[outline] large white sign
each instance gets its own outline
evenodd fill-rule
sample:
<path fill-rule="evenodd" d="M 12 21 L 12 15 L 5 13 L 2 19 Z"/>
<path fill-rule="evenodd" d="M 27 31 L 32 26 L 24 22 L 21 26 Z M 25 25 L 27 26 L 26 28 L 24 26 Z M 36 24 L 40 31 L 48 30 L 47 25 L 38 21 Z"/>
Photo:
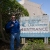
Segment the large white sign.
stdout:
<path fill-rule="evenodd" d="M 48 16 L 36 16 L 34 17 L 21 17 L 20 20 L 20 25 L 21 33 L 48 33 L 49 31 L 49 20 Z"/>

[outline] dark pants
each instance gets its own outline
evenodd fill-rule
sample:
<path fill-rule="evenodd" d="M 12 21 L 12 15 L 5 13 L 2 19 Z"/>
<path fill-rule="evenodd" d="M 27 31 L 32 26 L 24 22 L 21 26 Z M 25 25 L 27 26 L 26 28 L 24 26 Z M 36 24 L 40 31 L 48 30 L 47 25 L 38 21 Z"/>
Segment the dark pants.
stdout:
<path fill-rule="evenodd" d="M 10 43 L 10 50 L 14 50 L 14 43 L 15 37 L 17 42 L 16 43 L 16 47 L 19 47 L 20 45 L 20 34 L 18 33 L 13 33 L 15 34 L 11 34 Z"/>

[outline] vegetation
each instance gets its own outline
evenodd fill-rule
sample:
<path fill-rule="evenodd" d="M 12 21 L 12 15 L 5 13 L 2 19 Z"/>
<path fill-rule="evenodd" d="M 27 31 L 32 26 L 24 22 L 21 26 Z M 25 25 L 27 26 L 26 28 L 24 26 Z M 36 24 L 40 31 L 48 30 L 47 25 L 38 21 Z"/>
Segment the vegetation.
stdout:
<path fill-rule="evenodd" d="M 4 14 L 6 13 L 6 14 L 9 13 L 10 10 L 10 14 L 11 12 L 15 12 L 16 10 L 21 10 L 23 12 L 24 15 L 27 15 L 28 17 L 29 14 L 28 11 L 21 5 L 16 0 L 9 0 L 7 1 L 7 0 L 2 0 L 0 1 L 0 12 Z M 25 13 L 25 12 L 27 12 Z M 27 14 L 26 13 L 27 13 Z"/>
<path fill-rule="evenodd" d="M 27 43 L 26 47 L 24 47 L 20 50 L 50 50 L 50 45 L 46 44 L 45 45 L 42 39 L 38 39 L 34 40 L 35 39 L 29 39 L 28 41 L 27 39 Z M 50 40 L 49 39 L 49 41 L 50 41 Z"/>

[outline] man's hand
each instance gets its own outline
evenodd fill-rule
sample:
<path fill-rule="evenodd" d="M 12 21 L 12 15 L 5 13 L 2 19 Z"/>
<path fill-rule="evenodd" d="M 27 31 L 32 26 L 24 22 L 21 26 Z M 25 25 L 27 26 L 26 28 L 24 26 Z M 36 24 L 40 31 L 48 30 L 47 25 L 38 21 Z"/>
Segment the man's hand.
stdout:
<path fill-rule="evenodd" d="M 11 24 L 11 27 L 15 26 L 13 25 L 15 24 Z"/>

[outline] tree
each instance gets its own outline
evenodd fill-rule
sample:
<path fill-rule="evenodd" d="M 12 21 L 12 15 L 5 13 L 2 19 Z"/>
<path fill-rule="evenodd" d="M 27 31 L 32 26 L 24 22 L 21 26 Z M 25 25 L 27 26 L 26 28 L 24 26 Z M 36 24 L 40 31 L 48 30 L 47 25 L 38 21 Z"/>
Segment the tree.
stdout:
<path fill-rule="evenodd" d="M 0 0 L 0 29 L 1 27 L 0 32 L 2 36 L 2 40 L 6 42 L 7 42 L 5 39 L 5 37 L 3 33 L 3 28 L 5 25 L 5 24 L 9 19 L 10 15 L 8 14 L 11 14 L 13 12 L 17 14 L 17 15 L 19 19 L 19 15 L 22 15 L 29 16 L 29 14 L 27 10 L 15 0 Z"/>

